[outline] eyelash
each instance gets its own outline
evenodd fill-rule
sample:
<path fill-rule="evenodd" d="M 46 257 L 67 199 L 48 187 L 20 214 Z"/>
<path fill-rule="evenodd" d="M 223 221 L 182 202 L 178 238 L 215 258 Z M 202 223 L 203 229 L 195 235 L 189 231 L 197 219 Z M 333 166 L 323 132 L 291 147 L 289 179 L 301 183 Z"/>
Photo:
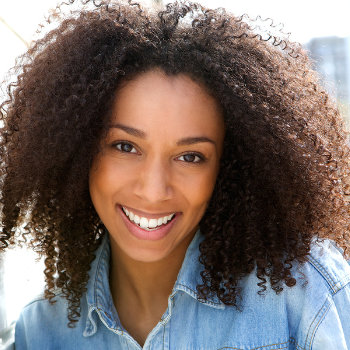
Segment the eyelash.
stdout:
<path fill-rule="evenodd" d="M 136 152 L 130 152 L 124 151 L 121 149 L 117 147 L 120 145 L 129 145 L 136 150 L 136 149 L 132 143 L 123 141 L 119 141 L 121 142 L 117 142 L 112 145 L 115 148 L 120 152 L 125 153 L 138 153 Z"/>
<path fill-rule="evenodd" d="M 198 160 L 196 161 L 191 162 L 187 162 L 183 160 L 183 162 L 191 164 L 198 164 L 202 163 L 206 161 L 206 158 L 202 154 L 194 152 L 189 152 L 178 157 L 178 158 L 188 156 L 193 156 L 198 158 Z M 138 152 L 131 152 L 123 151 L 122 148 L 123 145 L 128 145 L 132 147 L 132 149 L 135 149 L 136 151 L 136 148 L 132 143 L 124 141 L 120 141 L 115 143 L 111 146 L 113 147 L 118 151 L 122 153 L 130 153 L 134 154 Z"/>
<path fill-rule="evenodd" d="M 188 153 L 187 153 L 183 155 L 182 155 L 179 157 L 178 158 L 186 156 L 193 156 L 198 158 L 199 160 L 197 161 L 189 162 L 183 161 L 186 163 L 198 164 L 202 163 L 206 160 L 204 156 L 200 154 L 192 152 Z"/>

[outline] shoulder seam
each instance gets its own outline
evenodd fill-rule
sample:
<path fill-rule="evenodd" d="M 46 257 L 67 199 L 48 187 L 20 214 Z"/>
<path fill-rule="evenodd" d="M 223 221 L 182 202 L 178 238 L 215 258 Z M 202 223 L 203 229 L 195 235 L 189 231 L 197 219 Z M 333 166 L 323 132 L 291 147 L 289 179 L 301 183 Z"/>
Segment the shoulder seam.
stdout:
<path fill-rule="evenodd" d="M 25 305 L 23 308 L 24 309 L 35 303 L 42 301 L 47 301 L 49 300 L 45 298 L 44 295 L 39 295 Z M 57 297 L 59 297 L 63 295 L 63 293 L 64 292 L 60 291 L 56 294 L 55 292 L 54 300 Z"/>
<path fill-rule="evenodd" d="M 310 350 L 312 349 L 315 336 L 320 325 L 325 318 L 331 306 L 331 303 L 328 297 L 324 303 L 315 316 L 309 327 L 309 329 L 307 335 L 305 344 L 305 348 L 306 350 Z"/>
<path fill-rule="evenodd" d="M 309 263 L 314 267 L 325 280 L 329 286 L 331 291 L 332 296 L 338 292 L 341 289 L 347 285 L 350 281 L 350 274 L 345 275 L 343 278 L 336 280 L 335 281 L 332 277 L 324 267 L 324 266 L 317 261 L 312 255 L 309 255 L 308 258 Z"/>

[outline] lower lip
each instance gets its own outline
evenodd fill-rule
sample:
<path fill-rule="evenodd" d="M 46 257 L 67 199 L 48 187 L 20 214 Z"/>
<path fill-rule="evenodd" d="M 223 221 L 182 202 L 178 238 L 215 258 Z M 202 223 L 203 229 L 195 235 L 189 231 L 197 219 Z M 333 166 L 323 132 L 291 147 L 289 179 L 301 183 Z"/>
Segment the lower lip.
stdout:
<path fill-rule="evenodd" d="M 170 231 L 173 226 L 177 220 L 180 214 L 176 213 L 174 218 L 168 223 L 165 225 L 160 226 L 159 228 L 151 231 L 147 231 L 143 229 L 136 224 L 132 223 L 125 214 L 121 207 L 121 206 L 118 205 L 118 210 L 126 226 L 131 234 L 137 238 L 143 240 L 155 241 L 164 238 Z"/>

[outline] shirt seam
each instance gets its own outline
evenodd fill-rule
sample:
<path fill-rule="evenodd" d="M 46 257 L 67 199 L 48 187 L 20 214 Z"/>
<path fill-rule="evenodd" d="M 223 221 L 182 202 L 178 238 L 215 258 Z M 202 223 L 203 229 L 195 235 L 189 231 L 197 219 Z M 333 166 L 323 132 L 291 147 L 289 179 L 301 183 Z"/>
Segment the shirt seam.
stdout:
<path fill-rule="evenodd" d="M 308 260 L 312 266 L 316 269 L 325 280 L 329 286 L 330 287 L 332 296 L 336 294 L 336 293 L 347 285 L 350 281 L 350 274 L 345 275 L 344 277 L 337 280 L 334 279 L 322 264 L 317 261 L 316 259 L 309 255 Z"/>
<path fill-rule="evenodd" d="M 197 301 L 203 304 L 206 304 L 210 306 L 221 306 L 224 304 L 220 302 L 216 302 L 212 300 L 203 300 L 203 302 L 198 299 L 199 296 L 197 292 L 190 287 L 186 285 L 181 283 L 177 283 L 177 286 L 180 286 L 186 289 L 187 290 L 179 289 L 181 290 L 185 292 L 186 292 L 191 295 L 192 294 L 187 292 L 189 291 L 192 292 L 196 298 Z"/>
<path fill-rule="evenodd" d="M 290 343 L 294 344 L 294 346 L 295 346 L 297 350 L 305 350 L 305 347 L 300 346 L 299 344 L 294 337 L 290 337 Z"/>
<path fill-rule="evenodd" d="M 331 306 L 330 300 L 327 297 L 326 299 L 322 306 L 317 313 L 314 318 L 309 327 L 308 333 L 307 333 L 305 345 L 305 349 L 312 349 L 313 343 L 318 329 L 321 323 L 325 318 Z"/>
<path fill-rule="evenodd" d="M 101 268 L 101 262 L 103 259 L 103 254 L 106 248 L 105 246 L 106 244 L 106 240 L 103 240 L 101 244 L 104 245 L 100 248 L 101 250 L 99 254 L 94 258 L 99 260 L 96 261 L 96 268 L 91 276 L 94 280 L 93 281 L 93 290 L 91 304 L 89 301 L 88 292 L 86 295 L 88 309 L 91 309 L 91 315 L 94 310 L 95 310 L 97 314 L 99 319 L 104 323 L 103 317 L 102 317 L 98 311 L 100 309 L 98 305 L 97 298 L 97 293 L 99 289 L 97 286 L 98 282 L 97 280 L 100 278 Z M 85 332 L 89 326 L 88 323 L 92 321 L 89 318 L 89 312 L 88 312 L 86 317 L 85 324 Z M 96 333 L 96 329 L 93 333 L 87 336 L 91 336 Z M 108 327 L 110 330 L 114 330 L 112 328 Z"/>
<path fill-rule="evenodd" d="M 312 346 L 314 342 L 314 340 L 316 336 L 317 331 L 320 325 L 325 319 L 332 305 L 332 301 L 334 305 L 334 296 L 340 291 L 345 289 L 349 284 L 348 282 L 347 284 L 346 284 L 340 288 L 339 288 L 337 292 L 331 295 L 331 300 L 330 300 L 327 298 L 325 302 L 321 308 L 319 312 L 325 307 L 324 313 L 317 323 L 314 329 L 311 341 L 310 340 L 310 345 L 309 349 L 312 349 Z M 316 314 L 316 316 L 315 319 L 317 316 Z"/>
<path fill-rule="evenodd" d="M 36 297 L 24 306 L 23 308 L 26 308 L 33 304 L 38 302 L 45 301 L 50 302 L 49 299 L 45 298 L 45 296 L 43 295 L 39 295 Z M 63 292 L 59 290 L 59 291 L 57 290 L 58 293 L 56 294 L 54 290 L 54 294 L 53 301 L 56 302 L 55 298 L 64 296 L 63 295 Z"/>
<path fill-rule="evenodd" d="M 291 338 L 285 342 L 281 343 L 270 344 L 256 347 L 252 348 L 249 349 L 252 350 L 262 350 L 264 349 L 273 347 L 277 346 L 279 347 L 272 350 L 281 350 L 286 349 L 288 348 L 288 344 L 291 343 L 291 339 L 293 338 Z M 242 348 L 232 347 L 226 346 L 218 349 L 218 350 L 229 349 L 238 350 L 242 350 Z"/>
<path fill-rule="evenodd" d="M 103 260 L 102 256 L 105 250 L 105 247 L 102 247 L 102 250 L 100 254 L 99 255 L 97 264 L 96 268 L 96 272 L 94 276 L 94 284 L 93 303 L 93 307 L 94 305 L 97 309 L 98 308 L 97 299 L 97 294 L 98 286 L 97 288 L 98 281 L 96 281 L 100 279 L 101 270 L 100 266 L 101 264 L 101 260 Z M 105 241 L 103 244 L 105 245 Z"/>
<path fill-rule="evenodd" d="M 280 347 L 277 349 L 273 349 L 275 350 L 286 349 L 288 347 L 288 343 L 290 343 L 289 339 L 288 341 L 282 343 L 268 344 L 270 345 L 261 346 L 250 349 L 251 350 L 257 350 L 266 348 L 274 346 L 280 346 L 284 345 L 284 347 Z"/>

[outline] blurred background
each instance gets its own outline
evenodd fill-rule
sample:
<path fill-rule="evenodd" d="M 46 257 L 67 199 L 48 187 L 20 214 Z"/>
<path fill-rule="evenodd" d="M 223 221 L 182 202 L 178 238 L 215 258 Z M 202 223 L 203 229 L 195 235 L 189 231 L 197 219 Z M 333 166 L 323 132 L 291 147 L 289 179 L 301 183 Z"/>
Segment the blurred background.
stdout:
<path fill-rule="evenodd" d="M 246 0 L 241 2 L 230 0 L 199 0 L 201 4 L 211 8 L 223 7 L 237 16 L 248 14 L 251 19 L 260 16 L 264 19 L 271 18 L 276 28 L 283 28 L 283 32 L 290 33 L 290 39 L 301 43 L 308 52 L 313 61 L 314 67 L 321 75 L 322 83 L 330 94 L 336 99 L 342 114 L 350 126 L 350 25 L 348 17 L 350 10 L 350 0 L 321 1 L 317 0 L 295 0 L 289 3 L 278 0 Z M 7 348 L 5 338 L 9 336 L 9 327 L 17 318 L 22 307 L 42 291 L 44 285 L 43 278 L 43 262 L 36 259 L 35 254 L 26 250 L 15 248 L 0 257 L 0 348 Z M 0 64 L 0 80 L 2 81 L 9 69 L 14 65 L 16 57 L 25 52 L 30 44 L 37 37 L 38 23 L 44 23 L 46 16 L 62 1 L 52 0 L 24 0 L 8 1 L 0 0 L 0 43 L 1 47 Z M 140 0 L 145 6 L 161 8 L 167 3 L 173 1 L 151 0 Z M 3 341 L 1 346 L 1 337 Z"/>

